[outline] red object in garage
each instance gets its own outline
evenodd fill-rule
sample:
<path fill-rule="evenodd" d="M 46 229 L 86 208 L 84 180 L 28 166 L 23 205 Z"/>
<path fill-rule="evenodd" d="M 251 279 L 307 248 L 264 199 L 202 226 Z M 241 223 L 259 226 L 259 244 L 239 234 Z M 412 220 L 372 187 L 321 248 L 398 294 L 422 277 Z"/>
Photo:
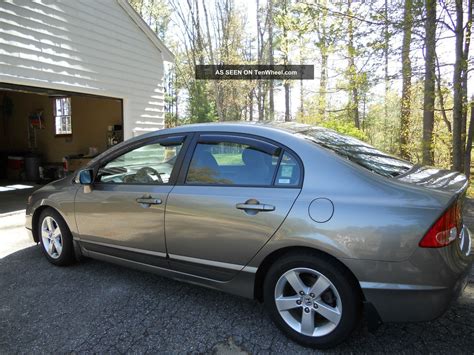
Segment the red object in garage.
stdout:
<path fill-rule="evenodd" d="M 18 156 L 8 156 L 7 163 L 7 178 L 10 180 L 20 180 L 22 172 L 24 171 L 24 157 Z"/>

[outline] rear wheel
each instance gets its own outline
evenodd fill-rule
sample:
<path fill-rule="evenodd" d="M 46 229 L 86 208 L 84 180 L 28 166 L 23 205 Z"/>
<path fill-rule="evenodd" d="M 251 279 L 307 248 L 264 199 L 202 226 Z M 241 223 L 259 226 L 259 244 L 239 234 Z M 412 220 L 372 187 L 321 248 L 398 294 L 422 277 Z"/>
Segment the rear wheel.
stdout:
<path fill-rule="evenodd" d="M 58 212 L 50 208 L 47 208 L 41 212 L 37 227 L 40 242 L 44 254 L 48 260 L 53 264 L 62 266 L 71 264 L 75 261 L 72 237 L 71 233 L 64 219 L 60 216 Z"/>
<path fill-rule="evenodd" d="M 345 340 L 352 332 L 360 319 L 361 299 L 359 290 L 345 268 L 329 258 L 311 253 L 285 255 L 272 266 L 266 276 L 264 283 L 264 303 L 276 325 L 289 337 L 303 345 L 322 349 L 332 347 Z"/>

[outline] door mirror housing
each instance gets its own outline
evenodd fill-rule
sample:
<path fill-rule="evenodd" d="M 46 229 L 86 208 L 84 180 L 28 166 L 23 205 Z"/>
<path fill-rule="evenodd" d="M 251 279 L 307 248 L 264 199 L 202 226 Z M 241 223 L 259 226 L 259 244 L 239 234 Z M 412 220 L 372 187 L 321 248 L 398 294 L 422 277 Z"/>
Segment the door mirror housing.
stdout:
<path fill-rule="evenodd" d="M 84 169 L 79 172 L 79 180 L 80 184 L 84 185 L 88 185 L 92 184 L 93 178 L 93 171 L 90 169 Z"/>
<path fill-rule="evenodd" d="M 84 169 L 79 172 L 79 183 L 84 186 L 84 193 L 88 193 L 92 191 L 93 177 L 93 170 L 91 169 Z"/>

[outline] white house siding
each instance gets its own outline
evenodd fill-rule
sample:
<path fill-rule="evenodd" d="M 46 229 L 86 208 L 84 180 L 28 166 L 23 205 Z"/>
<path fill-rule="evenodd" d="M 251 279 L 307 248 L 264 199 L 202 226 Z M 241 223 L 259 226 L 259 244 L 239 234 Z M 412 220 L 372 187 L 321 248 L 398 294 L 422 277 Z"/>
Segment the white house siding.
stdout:
<path fill-rule="evenodd" d="M 123 99 L 124 109 L 124 123 L 125 139 L 144 132 L 162 128 L 164 123 L 163 66 L 163 54 L 132 19 L 117 0 L 44 0 L 40 1 L 22 0 L 0 0 L 0 82 L 70 91 L 119 98 Z"/>

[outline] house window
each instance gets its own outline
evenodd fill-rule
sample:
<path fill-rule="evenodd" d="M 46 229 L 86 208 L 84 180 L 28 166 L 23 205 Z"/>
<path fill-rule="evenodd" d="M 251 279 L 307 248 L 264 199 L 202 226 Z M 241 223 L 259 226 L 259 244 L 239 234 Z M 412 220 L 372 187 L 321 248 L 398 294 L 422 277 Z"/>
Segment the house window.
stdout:
<path fill-rule="evenodd" d="M 55 101 L 54 115 L 55 117 L 55 135 L 72 135 L 71 105 L 71 97 L 62 97 L 60 98 L 56 98 Z"/>

